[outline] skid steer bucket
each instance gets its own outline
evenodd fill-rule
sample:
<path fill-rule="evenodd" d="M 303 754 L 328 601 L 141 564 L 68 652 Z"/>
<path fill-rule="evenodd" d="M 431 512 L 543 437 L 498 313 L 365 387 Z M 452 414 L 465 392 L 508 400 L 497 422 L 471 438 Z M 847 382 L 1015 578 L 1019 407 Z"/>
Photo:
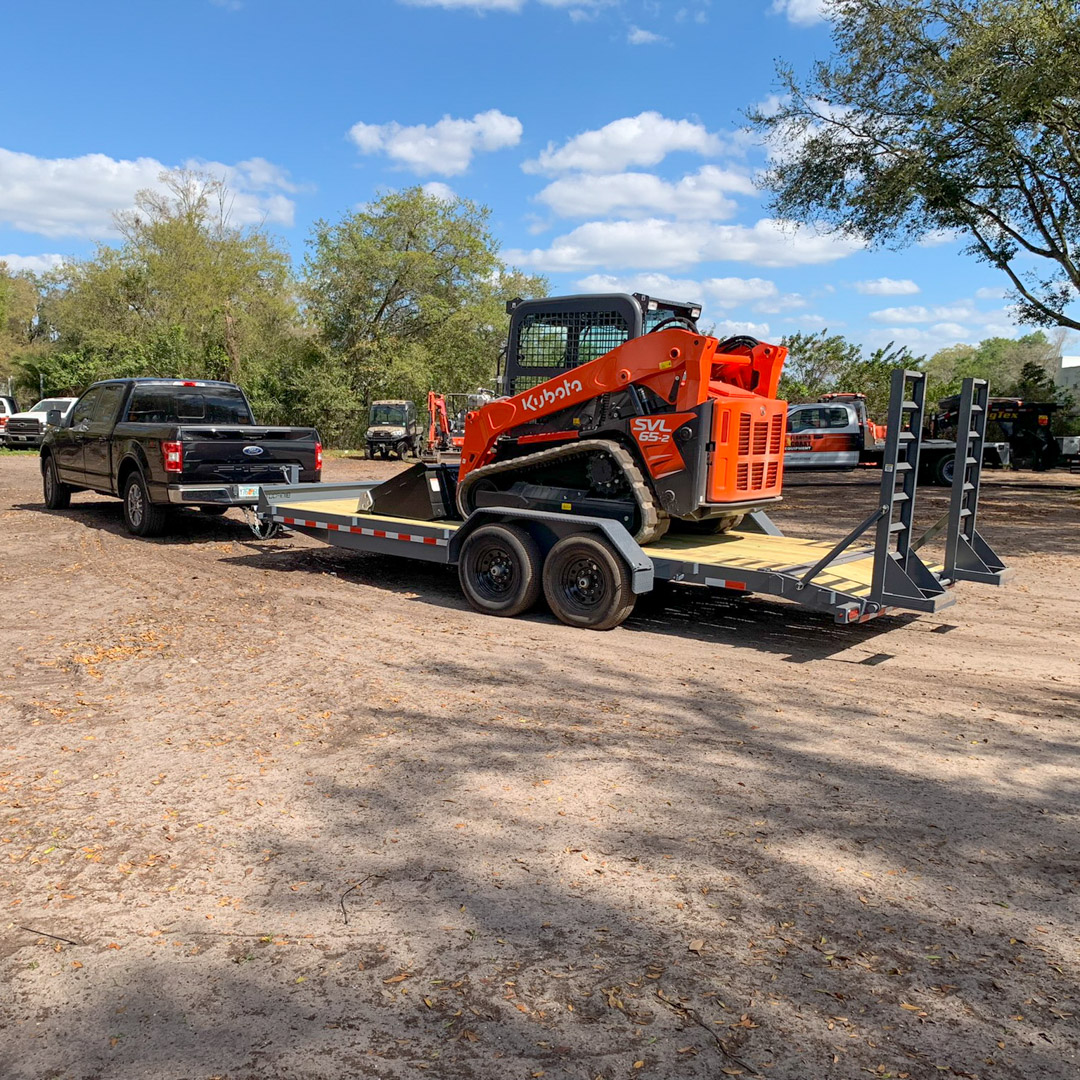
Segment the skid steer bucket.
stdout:
<path fill-rule="evenodd" d="M 458 516 L 455 499 L 458 466 L 454 465 L 436 464 L 420 462 L 366 492 L 368 505 L 360 505 L 359 510 L 387 516 L 425 520 L 441 520 Z"/>

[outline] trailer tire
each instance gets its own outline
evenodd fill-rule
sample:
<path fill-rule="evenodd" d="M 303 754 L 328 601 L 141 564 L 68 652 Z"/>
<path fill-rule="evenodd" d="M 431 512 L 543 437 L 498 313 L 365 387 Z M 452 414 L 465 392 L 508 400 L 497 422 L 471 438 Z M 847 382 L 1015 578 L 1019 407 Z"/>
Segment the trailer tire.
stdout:
<path fill-rule="evenodd" d="M 61 482 L 58 477 L 54 458 L 51 454 L 44 459 L 42 465 L 43 487 L 43 494 L 45 506 L 49 509 L 67 509 L 70 505 L 72 490 L 70 486 Z"/>
<path fill-rule="evenodd" d="M 462 548 L 458 569 L 462 589 L 471 606 L 478 612 L 503 617 L 512 617 L 526 612 L 536 604 L 541 592 L 541 568 L 543 561 L 539 546 L 528 533 L 517 527 L 502 525 L 489 525 L 477 529 L 466 540 Z"/>
<path fill-rule="evenodd" d="M 587 536 L 569 536 L 559 541 L 548 554 L 543 571 L 543 586 L 545 597 L 552 612 L 560 621 L 570 626 L 599 630 L 611 629 L 621 624 L 633 610 L 637 598 L 632 590 L 629 569 L 620 557 L 603 541 Z"/>
<path fill-rule="evenodd" d="M 123 494 L 123 515 L 125 527 L 130 534 L 146 538 L 161 535 L 165 530 L 167 519 L 167 511 L 163 507 L 153 504 L 150 499 L 147 487 L 141 473 L 136 468 L 129 475 L 125 484 Z"/>

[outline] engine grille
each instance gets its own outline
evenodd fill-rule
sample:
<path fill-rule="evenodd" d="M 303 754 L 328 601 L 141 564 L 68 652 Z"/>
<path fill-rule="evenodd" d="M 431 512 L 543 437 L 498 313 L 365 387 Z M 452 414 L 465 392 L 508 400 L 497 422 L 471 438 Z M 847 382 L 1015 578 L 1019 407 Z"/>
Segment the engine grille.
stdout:
<path fill-rule="evenodd" d="M 9 420 L 6 429 L 8 434 L 27 435 L 36 435 L 40 434 L 42 430 L 42 426 L 36 419 L 22 418 L 14 418 Z"/>

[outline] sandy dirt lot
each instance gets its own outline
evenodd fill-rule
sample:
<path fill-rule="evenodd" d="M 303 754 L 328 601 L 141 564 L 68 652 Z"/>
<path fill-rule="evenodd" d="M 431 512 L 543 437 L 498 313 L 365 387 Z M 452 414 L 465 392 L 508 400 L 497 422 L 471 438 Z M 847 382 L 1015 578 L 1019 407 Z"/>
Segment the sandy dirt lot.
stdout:
<path fill-rule="evenodd" d="M 471 1078 L 964 1077 L 1055 1080 L 1080 1074 L 1080 674 L 1080 475 L 990 477 L 984 488 L 983 531 L 1017 573 L 1006 589 L 962 587 L 957 605 L 937 615 L 839 629 L 820 616 L 752 598 L 727 600 L 687 589 L 642 606 L 623 627 L 605 634 L 567 629 L 542 611 L 512 622 L 474 615 L 447 569 L 337 551 L 302 537 L 257 543 L 234 511 L 219 520 L 187 514 L 169 539 L 142 542 L 123 534 L 119 501 L 77 494 L 69 512 L 44 511 L 35 458 L 0 454 L 0 1029 L 0 1072 L 6 1078 Z M 874 504 L 874 478 L 794 480 L 778 522 L 792 534 L 838 537 Z M 326 479 L 388 474 L 392 467 L 332 460 Z M 937 491 L 921 507 L 928 524 L 945 504 Z"/>

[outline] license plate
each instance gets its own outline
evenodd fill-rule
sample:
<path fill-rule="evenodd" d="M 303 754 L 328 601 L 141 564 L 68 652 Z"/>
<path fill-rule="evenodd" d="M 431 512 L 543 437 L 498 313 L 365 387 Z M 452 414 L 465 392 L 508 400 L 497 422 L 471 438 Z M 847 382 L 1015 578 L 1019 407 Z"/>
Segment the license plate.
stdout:
<path fill-rule="evenodd" d="M 257 499 L 259 494 L 259 485 L 243 485 L 238 487 L 238 498 L 243 499 Z"/>

